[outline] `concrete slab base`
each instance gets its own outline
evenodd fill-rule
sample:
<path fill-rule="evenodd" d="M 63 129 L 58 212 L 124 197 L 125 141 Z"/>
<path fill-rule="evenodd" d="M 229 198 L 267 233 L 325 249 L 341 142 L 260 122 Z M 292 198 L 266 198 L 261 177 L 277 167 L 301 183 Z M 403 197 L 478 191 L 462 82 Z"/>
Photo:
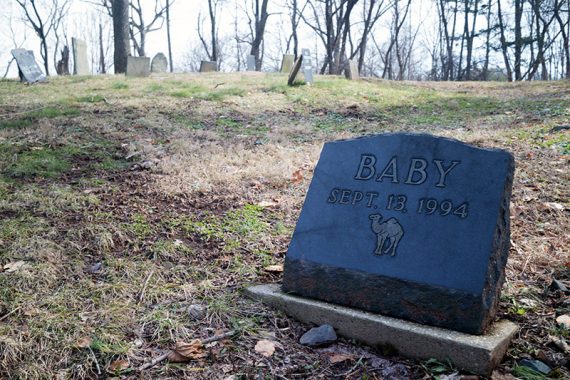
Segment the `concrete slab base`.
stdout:
<path fill-rule="evenodd" d="M 419 324 L 403 320 L 370 313 L 324 302 L 283 293 L 280 286 L 276 284 L 254 286 L 246 289 L 246 294 L 250 297 L 282 311 L 303 322 L 319 325 L 326 323 L 331 324 L 340 335 L 356 340 L 371 346 L 389 346 L 397 350 L 400 355 L 418 359 L 434 358 L 441 361 L 449 360 L 458 368 L 478 375 L 489 376 L 496 365 L 500 363 L 517 328 L 515 324 L 506 320 L 495 323 L 486 335 L 478 336 Z"/>

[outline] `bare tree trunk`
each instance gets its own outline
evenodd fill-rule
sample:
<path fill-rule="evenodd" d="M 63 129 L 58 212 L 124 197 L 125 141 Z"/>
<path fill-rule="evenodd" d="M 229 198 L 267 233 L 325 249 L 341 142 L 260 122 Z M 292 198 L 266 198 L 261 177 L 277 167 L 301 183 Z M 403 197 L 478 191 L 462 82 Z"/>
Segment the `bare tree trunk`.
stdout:
<path fill-rule="evenodd" d="M 514 0 L 515 8 L 515 26 L 514 31 L 515 35 L 514 48 L 514 68 L 515 80 L 521 80 L 522 78 L 521 67 L 523 42 L 522 37 L 522 28 L 521 23 L 523 12 L 523 0 Z"/>
<path fill-rule="evenodd" d="M 212 47 L 210 60 L 214 61 L 218 61 L 218 55 L 216 25 L 216 14 L 214 0 L 208 0 L 209 12 L 210 19 L 211 25 L 211 47 Z"/>
<path fill-rule="evenodd" d="M 171 4 L 170 0 L 166 0 L 166 21 L 167 37 L 168 51 L 170 70 L 171 74 L 173 72 L 173 68 L 172 47 L 171 41 L 170 20 L 170 10 Z"/>
<path fill-rule="evenodd" d="M 555 17 L 559 25 L 562 36 L 563 42 L 562 40 L 563 57 L 564 55 L 565 77 L 570 80 L 570 49 L 569 45 L 570 33 L 570 6 L 566 11 L 567 15 L 566 26 L 564 23 L 560 15 L 561 7 L 558 0 L 556 0 L 555 5 Z M 568 31 L 564 28 L 568 26 Z"/>
<path fill-rule="evenodd" d="M 103 30 L 102 25 L 103 24 L 99 23 L 99 72 L 102 74 L 106 74 L 105 55 L 105 53 L 103 43 Z"/>
<path fill-rule="evenodd" d="M 261 0 L 261 5 L 259 0 L 254 0 L 255 4 L 254 8 L 255 26 L 254 30 L 255 34 L 252 41 L 251 50 L 250 54 L 255 57 L 255 63 L 256 71 L 261 71 L 262 61 L 260 53 L 260 48 L 262 44 L 264 36 L 266 23 L 269 15 L 267 11 L 268 0 Z"/>
<path fill-rule="evenodd" d="M 125 73 L 130 49 L 129 42 L 129 0 L 113 0 L 112 3 L 113 28 L 114 34 L 114 67 L 115 73 Z"/>
<path fill-rule="evenodd" d="M 485 59 L 482 74 L 482 79 L 485 81 L 489 79 L 489 60 L 491 44 L 490 40 L 491 30 L 491 10 L 492 0 L 488 0 L 487 16 L 486 14 L 487 22 L 486 38 L 485 49 Z"/>
<path fill-rule="evenodd" d="M 504 22 L 501 5 L 501 0 L 497 0 L 498 13 L 497 14 L 499 22 L 500 35 L 501 49 L 505 66 L 507 72 L 507 76 L 509 82 L 513 80 L 513 75 L 511 67 L 508 56 L 508 47 L 505 35 L 505 27 Z"/>

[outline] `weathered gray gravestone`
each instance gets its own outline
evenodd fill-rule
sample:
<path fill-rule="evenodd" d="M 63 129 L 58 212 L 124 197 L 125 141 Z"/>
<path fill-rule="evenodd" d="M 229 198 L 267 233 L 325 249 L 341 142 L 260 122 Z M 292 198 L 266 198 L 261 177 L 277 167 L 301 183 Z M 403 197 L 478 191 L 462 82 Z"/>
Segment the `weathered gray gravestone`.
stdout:
<path fill-rule="evenodd" d="M 358 64 L 356 60 L 348 60 L 346 69 L 345 70 L 345 75 L 347 79 L 352 80 L 358 80 L 359 78 Z"/>
<path fill-rule="evenodd" d="M 33 51 L 29 50 L 21 49 L 13 49 L 11 53 L 16 61 L 18 66 L 20 80 L 30 83 L 45 81 L 46 77 L 40 68 L 35 60 Z"/>
<path fill-rule="evenodd" d="M 200 72 L 213 72 L 217 71 L 217 62 L 215 61 L 201 61 L 200 70 Z"/>
<path fill-rule="evenodd" d="M 150 57 L 137 57 L 129 56 L 127 59 L 127 63 L 126 76 L 133 77 L 145 77 L 150 75 Z"/>
<path fill-rule="evenodd" d="M 303 59 L 302 63 L 303 67 L 303 73 L 305 78 L 305 82 L 308 84 L 314 84 L 313 77 L 312 60 L 311 55 L 309 49 L 302 49 L 302 53 Z"/>
<path fill-rule="evenodd" d="M 444 358 L 450 356 L 464 368 L 486 375 L 500 360 L 516 327 L 510 323 L 489 327 L 496 314 L 510 244 L 509 207 L 514 168 L 513 156 L 506 151 L 477 148 L 454 140 L 427 135 L 387 134 L 350 140 L 325 143 L 287 253 L 281 294 L 266 288 L 249 291 L 256 297 L 268 300 L 306 321 L 319 324 L 330 323 L 351 337 L 375 344 L 391 344 L 406 355 Z M 492 333 L 480 338 L 447 330 L 423 328 L 417 324 L 393 319 L 375 320 L 368 314 L 359 314 L 354 308 L 470 334 Z M 345 311 L 316 302 L 312 305 L 304 300 L 309 298 L 351 307 Z M 376 327 L 384 334 L 374 338 L 360 330 L 366 325 L 369 334 Z M 432 348 L 414 346 L 410 341 L 416 338 Z M 284 293 L 296 294 L 306 298 L 288 296 Z"/>
<path fill-rule="evenodd" d="M 255 71 L 256 69 L 256 65 L 255 56 L 253 55 L 248 55 L 247 58 L 247 71 Z"/>
<path fill-rule="evenodd" d="M 290 72 L 288 80 L 288 85 L 291 86 L 295 84 L 299 79 L 298 77 L 301 70 L 304 78 L 304 82 L 308 84 L 313 84 L 312 62 L 309 49 L 303 49 L 302 54 L 295 62 Z"/>
<path fill-rule="evenodd" d="M 72 37 L 72 48 L 73 54 L 74 66 L 73 75 L 90 75 L 90 70 L 87 55 L 87 49 L 86 42 L 80 39 Z"/>
<path fill-rule="evenodd" d="M 165 55 L 164 54 L 159 52 L 153 58 L 151 62 L 151 72 L 154 73 L 164 73 L 167 71 L 168 65 L 168 61 Z"/>
<path fill-rule="evenodd" d="M 427 324 L 475 334 L 483 333 L 495 316 L 509 248 L 509 206 L 514 166 L 513 156 L 504 151 L 479 149 L 457 141 L 425 135 L 393 134 L 327 143 L 324 147 L 287 253 L 283 287 L 285 291 Z"/>
<path fill-rule="evenodd" d="M 288 54 L 284 54 L 282 59 L 282 63 L 280 72 L 283 73 L 289 73 L 291 70 L 295 61 L 295 56 L 293 55 Z"/>

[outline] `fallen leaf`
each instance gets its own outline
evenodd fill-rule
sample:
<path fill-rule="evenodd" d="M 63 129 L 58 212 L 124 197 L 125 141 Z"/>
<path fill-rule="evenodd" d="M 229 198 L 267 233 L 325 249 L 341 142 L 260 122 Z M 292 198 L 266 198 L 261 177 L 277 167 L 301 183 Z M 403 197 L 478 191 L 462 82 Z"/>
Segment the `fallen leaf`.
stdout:
<path fill-rule="evenodd" d="M 555 202 L 544 202 L 544 205 L 548 208 L 560 211 L 562 211 L 566 208 L 563 205 Z"/>
<path fill-rule="evenodd" d="M 271 357 L 275 351 L 275 343 L 265 339 L 258 341 L 255 347 L 255 351 L 261 354 L 266 357 Z"/>
<path fill-rule="evenodd" d="M 279 203 L 275 201 L 262 201 L 257 204 L 257 205 L 261 207 L 268 208 L 274 207 L 278 205 Z"/>
<path fill-rule="evenodd" d="M 6 264 L 3 268 L 6 273 L 11 273 L 15 272 L 21 268 L 25 263 L 24 261 L 16 261 L 18 262 L 14 262 Z"/>
<path fill-rule="evenodd" d="M 76 347 L 81 348 L 86 348 L 90 346 L 92 342 L 92 339 L 89 337 L 85 337 L 78 339 L 75 344 Z"/>
<path fill-rule="evenodd" d="M 556 318 L 556 322 L 563 327 L 570 330 L 570 314 L 565 314 Z"/>
<path fill-rule="evenodd" d="M 275 265 L 270 265 L 264 268 L 265 271 L 270 272 L 279 272 L 277 273 L 283 272 L 284 269 L 282 264 L 279 264 Z"/>
<path fill-rule="evenodd" d="M 297 184 L 303 181 L 303 176 L 301 172 L 301 170 L 296 170 L 292 175 L 291 181 L 293 184 Z"/>
<path fill-rule="evenodd" d="M 207 355 L 203 348 L 203 344 L 201 343 L 200 339 L 193 339 L 190 343 L 182 342 L 183 341 L 176 342 L 176 347 L 174 351 L 180 355 L 189 359 L 198 359 L 206 357 Z"/>
<path fill-rule="evenodd" d="M 125 370 L 129 368 L 129 364 L 128 361 L 124 360 L 115 360 L 117 361 L 113 361 L 109 366 L 109 372 L 114 373 L 119 372 Z"/>
<path fill-rule="evenodd" d="M 171 351 L 170 351 L 167 357 L 167 359 L 169 362 L 176 363 L 180 363 L 189 362 L 191 359 L 182 355 L 177 352 L 173 350 Z"/>
<path fill-rule="evenodd" d="M 332 364 L 343 362 L 345 361 L 354 359 L 355 358 L 351 355 L 341 354 L 334 354 L 329 357 L 329 362 Z"/>

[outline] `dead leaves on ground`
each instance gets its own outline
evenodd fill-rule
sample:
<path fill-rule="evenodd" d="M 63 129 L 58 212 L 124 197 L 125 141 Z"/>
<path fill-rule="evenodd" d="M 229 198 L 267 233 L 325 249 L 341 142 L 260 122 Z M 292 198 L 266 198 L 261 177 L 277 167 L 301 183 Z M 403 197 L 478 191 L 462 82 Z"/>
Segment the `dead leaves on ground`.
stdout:
<path fill-rule="evenodd" d="M 270 357 L 274 354 L 275 350 L 275 343 L 271 341 L 265 339 L 261 339 L 263 340 L 258 341 L 254 349 L 257 353 L 259 353 L 265 357 Z"/>
<path fill-rule="evenodd" d="M 15 261 L 17 262 L 12 262 L 7 264 L 3 266 L 3 272 L 8 273 L 13 273 L 17 271 L 23 267 L 26 264 L 25 261 Z"/>
<path fill-rule="evenodd" d="M 114 374 L 128 369 L 130 365 L 128 361 L 124 360 L 117 360 L 115 361 L 114 361 L 109 365 L 108 372 Z"/>
<path fill-rule="evenodd" d="M 167 358 L 170 362 L 174 362 L 178 363 L 183 362 L 205 358 L 208 354 L 204 349 L 204 347 L 200 339 L 195 339 L 188 343 L 181 341 L 176 342 L 176 348 L 170 352 Z"/>

